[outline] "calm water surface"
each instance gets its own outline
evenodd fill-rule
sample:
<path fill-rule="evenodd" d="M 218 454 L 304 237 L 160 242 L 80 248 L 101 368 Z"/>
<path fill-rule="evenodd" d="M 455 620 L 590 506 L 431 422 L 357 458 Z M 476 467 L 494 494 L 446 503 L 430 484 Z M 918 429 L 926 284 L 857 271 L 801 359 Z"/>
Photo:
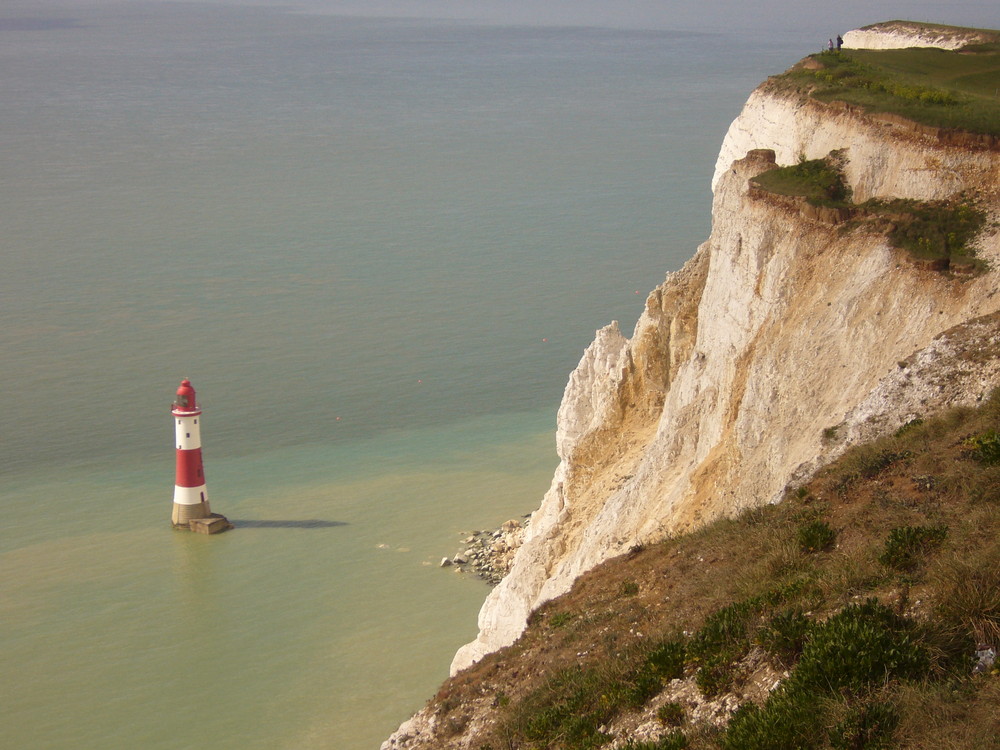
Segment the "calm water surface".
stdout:
<path fill-rule="evenodd" d="M 457 647 L 473 637 L 485 586 L 435 565 L 459 549 L 463 532 L 496 524 L 535 508 L 554 469 L 554 415 L 566 378 L 597 328 L 616 318 L 629 330 L 650 290 L 708 235 L 710 169 L 725 129 L 756 80 L 789 62 L 788 44 L 757 45 L 721 34 L 488 26 L 421 20 L 373 20 L 192 3 L 66 3 L 43 1 L 0 9 L 0 258 L 0 368 L 6 386 L 0 524 L 0 737 L 11 748 L 373 748 L 435 689 Z M 169 402 L 180 378 L 190 376 L 205 407 L 203 442 L 212 507 L 236 521 L 236 531 L 208 539 L 169 528 L 173 462 Z"/>

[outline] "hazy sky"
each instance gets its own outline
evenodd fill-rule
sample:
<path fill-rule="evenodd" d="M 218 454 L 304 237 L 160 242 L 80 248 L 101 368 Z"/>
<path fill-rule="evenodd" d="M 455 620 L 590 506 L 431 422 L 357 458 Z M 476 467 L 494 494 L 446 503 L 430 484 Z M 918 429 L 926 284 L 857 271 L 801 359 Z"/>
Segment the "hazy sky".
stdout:
<path fill-rule="evenodd" d="M 903 19 L 1000 29 L 1000 0 L 757 0 L 167 0 L 182 3 L 270 6 L 316 13 L 358 16 L 444 18 L 493 23 L 719 31 L 761 35 L 792 32 L 808 38 L 829 36 L 879 21 Z M 33 17 L 41 8 L 72 12 L 73 7 L 141 3 L 152 0 L 0 0 L 0 17 Z"/>
<path fill-rule="evenodd" d="M 809 0 L 202 0 L 215 3 L 271 5 L 337 14 L 389 16 L 439 17 L 524 24 L 588 25 L 637 28 L 709 29 L 763 33 L 768 30 L 817 32 L 825 36 L 882 20 L 904 19 L 1000 28 L 1000 3 L 996 0 Z"/>

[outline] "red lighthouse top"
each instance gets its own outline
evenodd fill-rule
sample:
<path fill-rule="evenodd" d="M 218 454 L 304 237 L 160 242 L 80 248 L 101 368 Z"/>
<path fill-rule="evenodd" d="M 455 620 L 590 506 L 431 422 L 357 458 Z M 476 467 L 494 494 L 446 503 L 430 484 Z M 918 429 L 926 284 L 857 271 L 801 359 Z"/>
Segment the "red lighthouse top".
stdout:
<path fill-rule="evenodd" d="M 172 406 L 172 412 L 176 414 L 185 414 L 200 413 L 200 409 L 197 407 L 196 398 L 196 393 L 189 380 L 185 378 L 182 381 L 176 392 L 176 396 Z"/>

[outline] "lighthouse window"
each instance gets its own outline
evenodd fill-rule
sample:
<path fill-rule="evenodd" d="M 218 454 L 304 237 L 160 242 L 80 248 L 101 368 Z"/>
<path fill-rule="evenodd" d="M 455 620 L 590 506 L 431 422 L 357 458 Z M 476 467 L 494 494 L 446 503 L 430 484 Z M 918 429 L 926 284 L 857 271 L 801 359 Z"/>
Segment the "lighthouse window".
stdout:
<path fill-rule="evenodd" d="M 194 421 L 194 424 L 198 424 L 198 420 L 196 418 Z"/>
<path fill-rule="evenodd" d="M 191 437 L 191 434 L 190 433 L 186 433 L 186 437 L 189 438 Z"/>
<path fill-rule="evenodd" d="M 201 492 L 200 494 L 201 500 L 203 503 L 205 499 L 205 495 L 204 492 Z"/>

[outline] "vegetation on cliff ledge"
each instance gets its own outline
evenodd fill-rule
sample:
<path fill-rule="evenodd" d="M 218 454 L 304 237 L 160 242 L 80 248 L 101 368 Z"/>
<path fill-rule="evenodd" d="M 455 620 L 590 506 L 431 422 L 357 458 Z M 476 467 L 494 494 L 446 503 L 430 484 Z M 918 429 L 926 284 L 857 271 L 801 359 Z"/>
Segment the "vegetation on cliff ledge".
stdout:
<path fill-rule="evenodd" d="M 755 185 L 769 192 L 781 195 L 804 197 L 811 205 L 831 207 L 851 207 L 851 191 L 844 178 L 841 152 L 833 152 L 827 158 L 808 160 L 802 159 L 796 164 L 772 169 L 757 176 L 753 181 Z"/>
<path fill-rule="evenodd" d="M 635 549 L 579 578 L 572 591 L 537 610 L 521 640 L 447 681 L 431 704 L 438 732 L 434 748 L 469 747 L 479 750 L 624 748 L 647 750 L 674 748 L 975 748 L 999 746 L 1000 732 L 994 709 L 1000 697 L 1000 676 L 990 657 L 1000 646 L 1000 394 L 994 393 L 979 409 L 959 409 L 913 421 L 892 436 L 852 449 L 809 484 L 789 490 L 784 503 L 752 509 L 689 534 Z"/>
<path fill-rule="evenodd" d="M 894 50 L 863 50 L 845 49 L 839 52 L 829 51 L 810 56 L 783 75 L 771 79 L 775 85 L 792 87 L 821 101 L 838 101 L 857 106 L 871 113 L 888 113 L 930 127 L 960 130 L 1000 137 L 1000 32 L 996 42 L 965 47 L 957 52 L 931 48 L 914 48 Z"/>
<path fill-rule="evenodd" d="M 758 188 L 774 194 L 800 197 L 815 206 L 845 210 L 854 219 L 847 229 L 863 224 L 885 232 L 891 246 L 908 251 L 915 260 L 929 263 L 941 269 L 967 273 L 982 270 L 982 264 L 976 260 L 973 242 L 986 225 L 986 215 L 971 198 L 965 196 L 945 201 L 919 201 L 906 199 L 884 200 L 872 199 L 860 204 L 852 203 L 850 190 L 843 175 L 842 153 L 833 151 L 827 158 L 801 161 L 794 165 L 774 168 L 755 177 L 752 182 Z"/>

